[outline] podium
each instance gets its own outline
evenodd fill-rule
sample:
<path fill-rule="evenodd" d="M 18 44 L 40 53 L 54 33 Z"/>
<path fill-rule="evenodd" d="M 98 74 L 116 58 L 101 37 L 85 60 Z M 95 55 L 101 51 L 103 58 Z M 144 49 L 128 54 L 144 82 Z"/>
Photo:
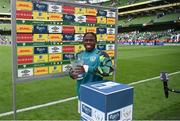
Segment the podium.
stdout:
<path fill-rule="evenodd" d="M 80 110 L 81 120 L 84 121 L 113 121 L 111 120 L 122 121 L 120 120 L 125 121 L 124 120 L 128 121 L 132 120 L 133 108 L 133 87 L 129 86 L 125 84 L 121 84 L 116 82 L 110 81 L 98 81 L 96 82 L 90 83 L 82 85 L 81 84 L 80 91 Z"/>

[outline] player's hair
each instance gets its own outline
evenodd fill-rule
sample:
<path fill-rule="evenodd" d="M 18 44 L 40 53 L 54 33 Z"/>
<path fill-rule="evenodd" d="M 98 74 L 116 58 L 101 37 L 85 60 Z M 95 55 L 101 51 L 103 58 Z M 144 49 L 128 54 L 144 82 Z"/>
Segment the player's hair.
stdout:
<path fill-rule="evenodd" d="M 84 34 L 83 39 L 84 41 L 84 37 L 89 34 L 93 35 L 95 38 L 95 42 L 97 42 L 97 37 L 95 33 L 91 32 L 88 32 Z"/>

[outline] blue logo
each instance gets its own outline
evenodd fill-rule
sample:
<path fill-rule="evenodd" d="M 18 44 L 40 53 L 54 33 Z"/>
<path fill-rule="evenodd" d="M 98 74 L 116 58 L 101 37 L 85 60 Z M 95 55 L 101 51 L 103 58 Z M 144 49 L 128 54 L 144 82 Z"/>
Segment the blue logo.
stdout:
<path fill-rule="evenodd" d="M 111 120 L 120 120 L 120 111 L 113 113 L 108 116 L 108 119 Z"/>
<path fill-rule="evenodd" d="M 83 112 L 88 115 L 91 116 L 92 116 L 92 109 L 87 106 L 83 104 L 82 105 L 82 112 Z"/>
<path fill-rule="evenodd" d="M 48 29 L 47 26 L 34 26 L 34 33 L 40 33 L 38 34 L 48 33 Z"/>
<path fill-rule="evenodd" d="M 107 11 L 99 10 L 97 14 L 99 16 L 106 16 L 107 15 Z"/>
<path fill-rule="evenodd" d="M 73 15 L 68 14 L 64 14 L 63 17 L 63 21 L 74 22 L 75 16 Z"/>
<path fill-rule="evenodd" d="M 70 59 L 74 58 L 74 54 L 68 53 L 67 54 L 63 54 L 63 60 L 70 60 Z"/>
<path fill-rule="evenodd" d="M 106 28 L 97 28 L 97 34 L 106 34 L 107 31 Z"/>
<path fill-rule="evenodd" d="M 41 11 L 47 11 L 47 4 L 37 3 L 33 3 L 34 9 L 34 10 Z"/>
<path fill-rule="evenodd" d="M 63 34 L 63 41 L 73 41 L 74 39 L 74 34 Z"/>
<path fill-rule="evenodd" d="M 48 48 L 46 47 L 34 47 L 34 54 L 43 54 L 48 53 Z"/>
<path fill-rule="evenodd" d="M 106 50 L 106 45 L 97 45 L 97 49 L 102 50 Z"/>

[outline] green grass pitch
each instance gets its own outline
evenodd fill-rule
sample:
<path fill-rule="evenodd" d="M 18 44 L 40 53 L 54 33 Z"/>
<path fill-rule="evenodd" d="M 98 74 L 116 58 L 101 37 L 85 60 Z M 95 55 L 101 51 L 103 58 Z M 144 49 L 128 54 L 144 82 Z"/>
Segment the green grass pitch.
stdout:
<path fill-rule="evenodd" d="M 147 46 L 118 46 L 118 53 L 117 72 L 117 76 L 116 81 L 122 83 L 129 84 L 133 82 L 159 76 L 161 71 L 166 71 L 169 73 L 180 71 L 180 46 L 161 46 L 157 47 Z M 146 119 L 153 120 L 157 119 L 162 120 L 167 119 L 171 120 L 180 119 L 180 94 L 170 93 L 169 97 L 167 100 L 164 95 L 162 83 L 160 79 L 156 79 L 143 83 L 133 85 L 134 89 L 134 106 L 133 119 L 136 120 Z M 75 81 L 67 77 L 62 78 L 58 78 L 52 79 L 31 81 L 24 83 L 17 84 L 17 108 L 19 109 L 42 104 L 54 101 L 71 97 L 76 96 L 75 91 Z M 20 113 L 17 114 L 17 119 L 22 120 L 31 120 L 29 119 L 38 120 L 79 120 L 79 115 L 77 112 L 77 100 L 78 99 L 58 104 L 51 106 Z M 6 46 L 0 46 L 0 113 L 12 111 L 12 84 L 11 77 L 12 73 L 11 64 L 11 48 Z M 169 77 L 169 86 L 180 90 L 180 73 Z M 6 120 L 13 119 L 12 115 L 1 117 L 0 116 L 0 120 Z"/>

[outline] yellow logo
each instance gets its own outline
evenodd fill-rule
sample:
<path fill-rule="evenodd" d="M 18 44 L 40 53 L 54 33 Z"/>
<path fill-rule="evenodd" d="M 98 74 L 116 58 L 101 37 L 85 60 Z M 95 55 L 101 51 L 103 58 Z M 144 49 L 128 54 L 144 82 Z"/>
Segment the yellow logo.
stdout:
<path fill-rule="evenodd" d="M 75 48 L 75 53 L 77 53 L 83 50 L 85 50 L 84 45 L 76 45 Z"/>
<path fill-rule="evenodd" d="M 19 10 L 25 10 L 32 11 L 32 5 L 33 7 L 32 2 L 28 2 L 16 1 L 16 9 Z"/>
<path fill-rule="evenodd" d="M 61 42 L 62 40 L 62 34 L 49 34 L 49 40 L 52 41 L 56 41 Z"/>
<path fill-rule="evenodd" d="M 39 68 L 34 68 L 34 75 L 39 75 L 48 74 L 48 67 L 37 67 Z"/>
<path fill-rule="evenodd" d="M 63 60 L 62 59 L 62 54 L 50 54 L 49 57 L 49 62 L 54 62 Z"/>
<path fill-rule="evenodd" d="M 56 13 L 49 13 L 49 20 L 55 20 L 62 21 L 62 14 Z"/>
<path fill-rule="evenodd" d="M 115 41 L 115 35 L 107 35 L 107 41 Z"/>
<path fill-rule="evenodd" d="M 86 8 L 83 8 L 75 7 L 75 14 L 80 14 L 85 15 L 86 13 Z"/>
<path fill-rule="evenodd" d="M 19 33 L 23 32 L 28 33 L 32 33 L 33 27 L 32 25 L 26 25 L 20 24 L 16 26 L 17 32 Z"/>
<path fill-rule="evenodd" d="M 106 24 L 106 17 L 97 17 L 97 23 Z"/>
<path fill-rule="evenodd" d="M 47 12 L 40 12 L 34 11 L 33 14 L 33 19 L 40 19 L 47 20 Z"/>
<path fill-rule="evenodd" d="M 48 55 L 34 55 L 34 63 L 41 63 L 48 62 Z"/>
<path fill-rule="evenodd" d="M 33 37 L 33 41 L 38 42 L 43 42 L 48 41 L 48 34 L 34 34 Z"/>
<path fill-rule="evenodd" d="M 97 34 L 97 41 L 106 41 L 106 34 Z"/>
<path fill-rule="evenodd" d="M 107 18 L 107 24 L 113 24 L 114 25 L 116 21 L 114 18 Z"/>
<path fill-rule="evenodd" d="M 87 32 L 91 32 L 96 33 L 96 27 L 87 27 Z"/>
<path fill-rule="evenodd" d="M 75 26 L 75 33 L 86 33 L 86 27 L 80 26 Z"/>
<path fill-rule="evenodd" d="M 33 47 L 17 47 L 17 55 L 32 55 L 33 53 Z"/>
<path fill-rule="evenodd" d="M 87 15 L 89 15 L 96 16 L 97 12 L 97 10 L 93 8 L 87 8 L 86 16 Z"/>
<path fill-rule="evenodd" d="M 62 66 L 61 65 L 58 65 L 54 66 L 50 66 L 49 69 L 49 73 L 60 73 L 62 69 Z"/>

